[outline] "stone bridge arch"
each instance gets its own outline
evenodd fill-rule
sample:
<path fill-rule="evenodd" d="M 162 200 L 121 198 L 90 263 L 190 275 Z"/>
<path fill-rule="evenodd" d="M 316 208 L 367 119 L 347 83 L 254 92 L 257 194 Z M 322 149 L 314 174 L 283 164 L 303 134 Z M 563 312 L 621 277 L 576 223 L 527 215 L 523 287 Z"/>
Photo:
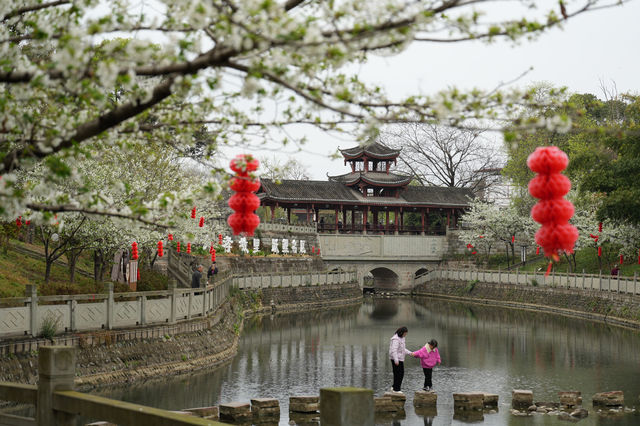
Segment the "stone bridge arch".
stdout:
<path fill-rule="evenodd" d="M 381 267 L 376 267 L 368 271 L 373 277 L 373 286 L 375 291 L 396 290 L 400 287 L 401 281 L 400 274 L 395 271 L 391 268 L 386 266 L 379 266 Z"/>

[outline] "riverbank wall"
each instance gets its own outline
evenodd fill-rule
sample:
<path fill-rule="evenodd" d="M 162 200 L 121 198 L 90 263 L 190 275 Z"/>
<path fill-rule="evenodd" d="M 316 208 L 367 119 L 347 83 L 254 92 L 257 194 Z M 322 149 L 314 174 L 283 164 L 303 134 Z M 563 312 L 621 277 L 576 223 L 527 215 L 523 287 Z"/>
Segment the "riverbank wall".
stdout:
<path fill-rule="evenodd" d="M 211 316 L 171 325 L 69 334 L 56 337 L 49 344 L 79 347 L 76 384 L 79 390 L 143 381 L 176 375 L 189 374 L 226 363 L 236 355 L 244 318 L 249 315 L 264 313 L 278 313 L 326 309 L 359 304 L 362 300 L 362 291 L 355 282 L 350 284 L 277 288 L 269 288 L 237 292 Z M 36 384 L 38 350 L 29 349 L 29 341 L 23 341 L 11 351 L 0 358 L 0 381 Z"/>
<path fill-rule="evenodd" d="M 640 297 L 629 293 L 555 287 L 542 287 L 530 285 L 520 285 L 493 283 L 484 283 L 480 281 L 448 280 L 433 280 L 416 286 L 412 292 L 413 296 L 437 298 L 521 309 L 532 310 L 581 318 L 640 330 Z"/>

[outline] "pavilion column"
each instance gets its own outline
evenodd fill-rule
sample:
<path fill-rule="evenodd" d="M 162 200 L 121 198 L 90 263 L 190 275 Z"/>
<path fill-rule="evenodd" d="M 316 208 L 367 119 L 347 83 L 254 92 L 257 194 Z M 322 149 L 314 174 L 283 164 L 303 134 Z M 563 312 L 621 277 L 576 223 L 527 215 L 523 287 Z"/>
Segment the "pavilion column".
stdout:
<path fill-rule="evenodd" d="M 426 210 L 426 216 L 425 223 L 427 234 L 429 231 L 430 225 L 429 220 L 429 216 L 430 210 L 428 207 Z"/>
<path fill-rule="evenodd" d="M 445 230 L 445 234 L 447 232 L 450 227 L 450 221 L 451 209 L 448 209 L 447 212 L 447 230 Z"/>
<path fill-rule="evenodd" d="M 351 212 L 351 231 L 354 232 L 355 228 L 355 209 L 352 209 Z"/>
<path fill-rule="evenodd" d="M 337 234 L 339 233 L 338 224 L 338 207 L 336 207 L 335 210 L 335 233 Z"/>
<path fill-rule="evenodd" d="M 374 231 L 376 231 L 379 223 L 378 212 L 378 211 L 372 208 L 373 214 L 373 227 Z"/>
<path fill-rule="evenodd" d="M 385 233 L 388 233 L 389 229 L 389 210 L 386 210 L 385 228 Z"/>
<path fill-rule="evenodd" d="M 368 212 L 368 206 L 364 206 L 363 209 L 363 234 L 365 234 L 367 233 L 366 229 Z"/>
<path fill-rule="evenodd" d="M 287 223 L 290 224 L 291 224 L 291 207 L 288 207 L 286 208 L 287 212 Z"/>
<path fill-rule="evenodd" d="M 425 211 L 423 208 L 421 211 L 421 235 L 425 235 Z"/>
<path fill-rule="evenodd" d="M 275 220 L 275 211 L 276 207 L 277 206 L 273 205 L 271 207 L 270 205 L 271 216 L 270 221 L 273 223 Z"/>
<path fill-rule="evenodd" d="M 401 209 L 395 209 L 394 212 L 394 228 L 395 226 L 394 233 L 395 235 L 399 235 L 400 225 L 402 220 L 402 216 Z"/>
<path fill-rule="evenodd" d="M 308 205 L 306 205 L 306 221 L 308 225 L 310 222 L 309 214 L 310 210 Z"/>

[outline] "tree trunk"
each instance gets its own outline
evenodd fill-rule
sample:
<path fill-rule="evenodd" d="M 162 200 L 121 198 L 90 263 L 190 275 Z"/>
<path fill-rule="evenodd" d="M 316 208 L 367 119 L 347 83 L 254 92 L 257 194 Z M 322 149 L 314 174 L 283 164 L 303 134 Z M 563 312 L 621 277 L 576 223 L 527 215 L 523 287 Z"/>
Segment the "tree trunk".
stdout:
<path fill-rule="evenodd" d="M 67 254 L 68 267 L 69 271 L 70 283 L 75 283 L 75 275 L 77 260 L 84 249 L 71 249 Z"/>
<path fill-rule="evenodd" d="M 507 269 L 510 265 L 509 250 L 509 243 L 505 243 L 506 252 L 507 264 Z"/>
<path fill-rule="evenodd" d="M 48 257 L 47 257 L 45 261 L 46 261 L 45 274 L 44 281 L 45 285 L 48 285 L 50 280 L 51 268 L 52 265 L 54 260 Z"/>

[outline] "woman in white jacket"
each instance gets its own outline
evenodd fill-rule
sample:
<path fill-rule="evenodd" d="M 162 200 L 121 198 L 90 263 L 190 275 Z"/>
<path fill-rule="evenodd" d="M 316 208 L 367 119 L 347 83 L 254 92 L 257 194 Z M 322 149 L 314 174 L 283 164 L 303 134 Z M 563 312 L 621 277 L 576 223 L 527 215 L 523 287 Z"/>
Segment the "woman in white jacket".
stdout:
<path fill-rule="evenodd" d="M 389 355 L 391 361 L 394 379 L 393 382 L 392 391 L 397 392 L 401 392 L 401 386 L 404 375 L 404 363 L 405 355 L 413 353 L 405 348 L 405 337 L 408 332 L 408 328 L 403 326 L 398 329 L 390 339 Z"/>

